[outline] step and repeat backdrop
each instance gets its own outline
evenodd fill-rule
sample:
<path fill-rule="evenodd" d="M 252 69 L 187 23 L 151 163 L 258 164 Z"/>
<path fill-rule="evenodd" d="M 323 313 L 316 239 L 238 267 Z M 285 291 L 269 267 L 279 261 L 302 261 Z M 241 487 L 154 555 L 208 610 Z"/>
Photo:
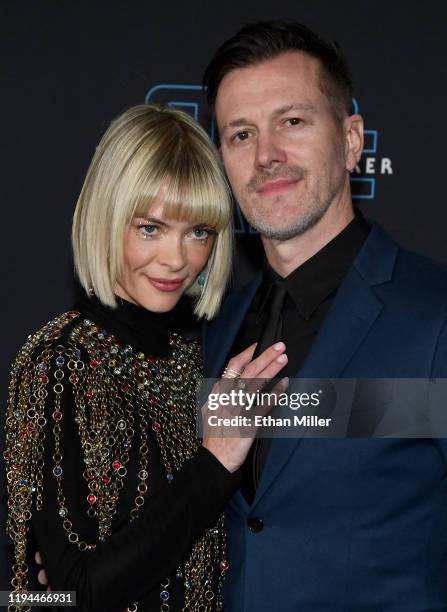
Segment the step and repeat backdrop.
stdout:
<path fill-rule="evenodd" d="M 95 2 L 1 1 L 2 89 L 1 141 L 2 167 L 1 196 L 3 281 L 2 286 L 1 400 L 4 414 L 9 364 L 26 335 L 72 304 L 75 288 L 70 249 L 71 218 L 89 161 L 101 136 L 110 121 L 129 106 L 152 101 L 178 107 L 190 113 L 214 135 L 214 125 L 205 104 L 201 83 L 203 69 L 214 50 L 242 24 L 262 19 L 294 18 L 341 45 L 352 69 L 355 87 L 355 107 L 365 117 L 366 139 L 363 157 L 351 180 L 355 201 L 367 217 L 378 220 L 400 244 L 447 264 L 445 185 L 447 83 L 445 74 L 447 5 L 443 1 L 289 0 L 266 0 L 229 2 L 189 1 L 152 2 L 148 0 Z M 235 206 L 235 223 L 238 253 L 235 285 L 248 281 L 259 262 L 259 240 Z M 6 588 L 7 571 L 6 554 L 0 551 L 1 588 Z"/>

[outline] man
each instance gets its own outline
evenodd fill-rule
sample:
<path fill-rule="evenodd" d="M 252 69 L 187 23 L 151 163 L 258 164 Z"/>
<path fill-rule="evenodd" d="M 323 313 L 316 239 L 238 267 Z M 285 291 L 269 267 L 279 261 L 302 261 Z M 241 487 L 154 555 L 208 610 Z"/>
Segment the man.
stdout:
<path fill-rule="evenodd" d="M 263 269 L 247 287 L 228 298 L 219 317 L 206 328 L 204 338 L 206 376 L 218 377 L 228 356 L 260 338 L 265 327 L 273 327 L 275 337 L 284 340 L 289 361 L 283 373 L 293 377 L 447 377 L 447 275 L 443 267 L 400 248 L 377 224 L 369 224 L 353 209 L 349 175 L 360 159 L 363 143 L 363 120 L 351 109 L 352 85 L 347 68 L 338 50 L 296 22 L 267 22 L 246 26 L 219 48 L 206 70 L 205 83 L 218 126 L 223 160 L 235 196 L 247 220 L 260 232 L 266 258 Z M 323 439 L 277 440 L 257 444 L 243 468 L 243 488 L 228 506 L 228 552 L 231 568 L 225 586 L 225 610 L 253 612 L 277 610 L 312 612 L 410 612 L 447 611 L 447 498 L 446 475 L 447 445 L 443 440 L 375 439 L 327 440 Z"/>

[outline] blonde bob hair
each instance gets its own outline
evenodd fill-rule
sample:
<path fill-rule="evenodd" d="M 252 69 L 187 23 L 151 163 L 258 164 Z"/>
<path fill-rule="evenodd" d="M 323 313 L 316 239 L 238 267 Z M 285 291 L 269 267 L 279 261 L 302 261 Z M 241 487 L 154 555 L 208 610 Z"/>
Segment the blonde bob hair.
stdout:
<path fill-rule="evenodd" d="M 196 296 L 195 312 L 198 317 L 212 318 L 218 310 L 230 274 L 232 254 L 232 212 L 230 192 L 217 151 L 204 129 L 187 114 L 182 111 L 150 105 L 139 105 L 129 109 L 112 122 L 98 146 L 87 173 L 74 215 L 72 234 L 75 268 L 81 284 L 87 292 L 93 291 L 102 303 L 111 307 L 116 307 L 114 287 L 123 270 L 123 246 L 125 233 L 133 217 L 138 216 L 146 217 L 152 202 L 163 187 L 164 214 L 171 218 L 213 228 L 217 233 L 205 271 L 206 279 L 201 292 L 197 282 L 186 292 Z"/>

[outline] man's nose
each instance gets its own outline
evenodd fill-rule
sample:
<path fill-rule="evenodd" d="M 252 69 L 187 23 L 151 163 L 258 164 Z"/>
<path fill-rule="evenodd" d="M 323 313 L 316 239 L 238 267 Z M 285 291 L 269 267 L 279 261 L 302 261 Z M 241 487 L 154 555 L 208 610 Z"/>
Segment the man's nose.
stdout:
<path fill-rule="evenodd" d="M 287 159 L 286 153 L 280 144 L 277 137 L 269 132 L 265 133 L 259 133 L 258 136 L 256 150 L 256 156 L 255 163 L 258 168 L 269 168 L 277 164 L 282 164 L 286 163 Z"/>

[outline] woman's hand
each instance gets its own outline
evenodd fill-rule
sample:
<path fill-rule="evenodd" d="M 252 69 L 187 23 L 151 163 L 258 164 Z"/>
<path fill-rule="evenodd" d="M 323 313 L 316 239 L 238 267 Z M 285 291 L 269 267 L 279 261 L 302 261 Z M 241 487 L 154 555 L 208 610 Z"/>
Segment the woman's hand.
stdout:
<path fill-rule="evenodd" d="M 45 586 L 47 586 L 46 591 L 51 591 L 51 588 L 49 584 L 48 585 L 48 580 L 45 569 L 42 567 L 43 568 L 39 570 L 37 578 L 39 583 Z M 43 564 L 42 558 L 39 550 L 35 554 L 35 560 L 36 564 L 42 566 Z"/>
<path fill-rule="evenodd" d="M 262 388 L 262 380 L 274 378 L 287 363 L 284 343 L 278 342 L 267 349 L 255 359 L 251 360 L 255 350 L 256 342 L 244 351 L 231 359 L 226 368 L 226 372 L 243 373 L 243 388 L 249 388 L 250 393 L 255 393 Z M 211 429 L 204 426 L 203 446 L 213 454 L 224 466 L 229 472 L 235 472 L 244 462 L 255 437 L 256 427 L 248 427 L 249 433 L 248 437 L 229 437 L 227 427 L 227 436 L 223 433 L 219 438 L 219 430 L 213 430 L 213 437 L 205 435 Z M 289 381 L 285 379 L 276 386 L 276 391 L 284 391 Z M 220 380 L 213 389 L 213 393 L 226 392 L 220 389 L 221 385 Z M 223 379 L 232 377 L 224 374 Z M 205 413 L 210 414 L 207 410 L 205 404 Z M 236 378 L 236 388 L 238 383 Z"/>

